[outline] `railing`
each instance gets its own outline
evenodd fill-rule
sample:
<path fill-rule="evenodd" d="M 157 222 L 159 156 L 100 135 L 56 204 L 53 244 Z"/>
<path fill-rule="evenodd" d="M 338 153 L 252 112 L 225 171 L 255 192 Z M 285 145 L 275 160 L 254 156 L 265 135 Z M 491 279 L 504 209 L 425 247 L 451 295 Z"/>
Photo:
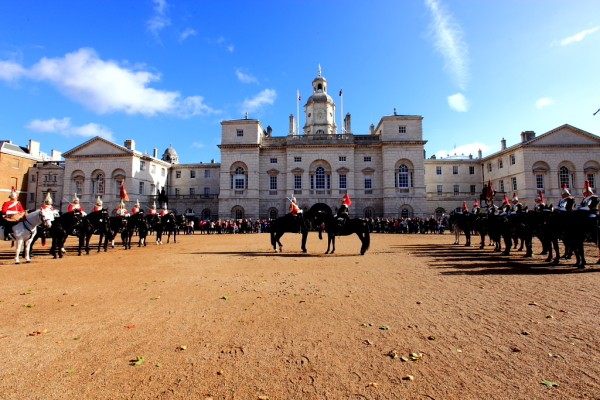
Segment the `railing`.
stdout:
<path fill-rule="evenodd" d="M 286 145 L 311 144 L 317 145 L 325 143 L 330 145 L 341 144 L 378 144 L 380 141 L 380 135 L 364 135 L 342 134 L 331 134 L 309 135 L 300 134 L 302 135 L 290 135 L 283 137 L 266 137 L 261 139 L 261 145 L 266 146 L 282 146 Z"/>
<path fill-rule="evenodd" d="M 175 194 L 177 195 L 167 195 L 169 201 L 176 200 L 184 200 L 205 199 L 214 199 L 218 198 L 218 194 L 205 194 L 183 195 L 179 195 Z M 158 195 L 151 195 L 147 197 L 151 200 L 153 200 L 157 201 L 158 199 Z M 116 197 L 120 197 L 117 194 Z"/>
<path fill-rule="evenodd" d="M 48 187 L 52 187 L 59 186 L 58 182 L 51 181 L 44 181 L 39 183 L 39 186 Z"/>

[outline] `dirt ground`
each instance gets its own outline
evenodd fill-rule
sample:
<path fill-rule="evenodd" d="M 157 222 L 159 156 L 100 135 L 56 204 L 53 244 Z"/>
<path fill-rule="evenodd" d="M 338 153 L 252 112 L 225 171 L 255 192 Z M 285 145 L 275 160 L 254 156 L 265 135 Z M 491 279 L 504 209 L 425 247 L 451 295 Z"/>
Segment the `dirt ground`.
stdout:
<path fill-rule="evenodd" d="M 505 258 L 490 250 L 452 245 L 452 235 L 407 235 L 373 234 L 371 247 L 365 256 L 357 255 L 361 244 L 356 236 L 339 238 L 335 255 L 323 255 L 327 245 L 312 232 L 308 239 L 308 254 L 300 253 L 300 235 L 287 233 L 282 239 L 284 253 L 272 253 L 268 234 L 192 236 L 180 236 L 177 243 L 126 250 L 120 248 L 78 257 L 71 248 L 64 259 L 52 260 L 38 244 L 32 264 L 14 265 L 8 243 L 0 242 L 0 399 L 485 399 L 600 399 L 600 265 L 578 270 L 569 265 L 547 266 L 540 255 L 526 260 L 518 253 Z M 587 248 L 590 263 L 596 261 L 594 248 Z"/>

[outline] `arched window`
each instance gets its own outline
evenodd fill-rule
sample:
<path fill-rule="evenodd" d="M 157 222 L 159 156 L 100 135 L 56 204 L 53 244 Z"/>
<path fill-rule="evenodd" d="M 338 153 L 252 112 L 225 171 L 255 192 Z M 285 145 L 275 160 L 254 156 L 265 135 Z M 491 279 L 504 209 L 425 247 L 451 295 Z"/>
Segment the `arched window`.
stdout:
<path fill-rule="evenodd" d="M 569 170 L 566 166 L 562 166 L 559 170 L 559 186 L 562 187 L 565 183 L 567 188 L 570 188 L 570 182 L 569 178 L 570 174 L 569 175 Z"/>
<path fill-rule="evenodd" d="M 319 190 L 325 189 L 325 171 L 323 167 L 319 167 L 316 169 L 315 178 L 315 187 L 318 191 Z"/>
<path fill-rule="evenodd" d="M 278 214 L 277 209 L 273 208 L 272 207 L 269 211 L 269 217 L 271 220 L 275 220 L 276 219 Z"/>
<path fill-rule="evenodd" d="M 401 210 L 400 217 L 403 218 L 409 218 L 410 216 L 410 210 L 406 208 L 404 208 Z"/>
<path fill-rule="evenodd" d="M 399 166 L 397 178 L 398 178 L 397 186 L 400 188 L 409 188 L 409 174 L 408 167 L 403 164 Z"/>
<path fill-rule="evenodd" d="M 105 189 L 104 182 L 104 174 L 100 173 L 98 173 L 93 177 L 92 182 L 92 192 L 95 194 L 104 194 L 104 187 Z"/>
<path fill-rule="evenodd" d="M 202 211 L 201 218 L 203 220 L 210 220 L 211 218 L 211 210 L 209 209 L 205 209 Z"/>
<path fill-rule="evenodd" d="M 236 190 L 242 190 L 246 188 L 246 177 L 244 173 L 244 168 L 242 167 L 237 167 L 233 176 L 234 186 L 233 188 Z"/>
<path fill-rule="evenodd" d="M 366 208 L 364 211 L 364 217 L 367 218 L 373 218 L 373 210 L 370 208 Z"/>
<path fill-rule="evenodd" d="M 439 208 L 435 210 L 435 217 L 438 218 L 442 218 L 444 216 L 445 212 L 446 211 L 442 208 Z"/>
<path fill-rule="evenodd" d="M 233 218 L 236 219 L 243 219 L 243 211 L 240 209 L 235 209 L 233 214 Z"/>
<path fill-rule="evenodd" d="M 325 134 L 325 131 L 321 130 L 317 130 L 316 133 L 317 134 Z"/>

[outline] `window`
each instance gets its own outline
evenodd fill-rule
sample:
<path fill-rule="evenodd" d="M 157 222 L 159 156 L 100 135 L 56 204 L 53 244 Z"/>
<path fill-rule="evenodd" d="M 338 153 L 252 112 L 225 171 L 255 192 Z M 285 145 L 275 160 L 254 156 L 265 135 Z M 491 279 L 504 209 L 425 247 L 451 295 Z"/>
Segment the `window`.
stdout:
<path fill-rule="evenodd" d="M 492 172 L 492 164 L 490 163 L 488 163 L 488 172 Z"/>
<path fill-rule="evenodd" d="M 277 210 L 272 208 L 272 209 L 269 210 L 269 217 L 272 221 L 273 220 L 277 219 Z"/>
<path fill-rule="evenodd" d="M 371 157 L 364 157 L 364 162 L 371 162 Z"/>
<path fill-rule="evenodd" d="M 339 189 L 347 189 L 346 176 L 345 174 L 340 174 L 339 177 Z"/>
<path fill-rule="evenodd" d="M 143 195 L 144 193 L 144 182 L 139 182 L 138 194 Z"/>
<path fill-rule="evenodd" d="M 210 178 L 210 170 L 205 170 L 204 173 L 204 178 Z"/>
<path fill-rule="evenodd" d="M 234 186 L 231 188 L 235 188 L 235 190 L 241 190 L 245 189 L 246 183 L 245 175 L 244 174 L 244 168 L 242 167 L 237 167 L 233 176 L 233 178 Z"/>
<path fill-rule="evenodd" d="M 458 166 L 453 166 L 453 175 L 458 175 Z"/>
<path fill-rule="evenodd" d="M 315 187 L 318 191 L 319 190 L 325 189 L 325 179 L 324 168 L 320 167 L 319 166 L 316 170 L 315 177 Z"/>
<path fill-rule="evenodd" d="M 569 170 L 567 167 L 563 166 L 559 168 L 559 187 L 563 188 L 561 187 L 565 184 L 567 188 L 570 188 L 569 179 Z"/>
<path fill-rule="evenodd" d="M 302 158 L 300 157 L 294 157 L 294 162 L 298 163 L 302 161 Z"/>
<path fill-rule="evenodd" d="M 270 164 L 277 164 L 277 158 L 270 158 Z"/>
<path fill-rule="evenodd" d="M 233 213 L 233 218 L 238 220 L 243 218 L 243 210 L 239 208 L 236 208 Z"/>
<path fill-rule="evenodd" d="M 410 212 L 407 208 L 403 208 L 400 214 L 401 218 L 409 218 L 410 216 Z"/>
<path fill-rule="evenodd" d="M 509 157 L 510 161 L 510 165 L 515 165 L 516 163 L 515 155 L 513 154 L 512 153 Z"/>
<path fill-rule="evenodd" d="M 512 190 L 518 190 L 517 185 L 517 179 L 516 177 L 512 177 L 511 179 L 512 183 Z"/>
<path fill-rule="evenodd" d="M 145 161 L 140 161 L 140 170 L 141 172 L 145 171 Z"/>
<path fill-rule="evenodd" d="M 459 193 L 459 185 L 453 185 L 453 191 L 455 195 L 458 195 Z"/>
<path fill-rule="evenodd" d="M 500 192 L 505 192 L 504 181 L 502 180 L 500 180 L 499 183 Z"/>
<path fill-rule="evenodd" d="M 179 196 L 180 194 L 180 190 L 181 189 L 177 188 L 175 190 L 175 196 Z"/>
<path fill-rule="evenodd" d="M 277 189 L 277 176 L 270 176 L 269 179 L 269 190 L 274 191 L 278 190 Z"/>
<path fill-rule="evenodd" d="M 150 193 L 152 195 L 154 194 L 156 190 L 156 186 L 155 184 L 151 184 Z"/>
<path fill-rule="evenodd" d="M 294 175 L 294 189 L 297 190 L 301 190 L 302 188 L 302 176 L 300 175 Z"/>
<path fill-rule="evenodd" d="M 29 200 L 30 202 L 34 201 L 35 194 L 33 193 L 29 193 Z"/>
<path fill-rule="evenodd" d="M 176 177 L 177 179 L 181 178 L 181 171 L 176 171 Z"/>
<path fill-rule="evenodd" d="M 206 187 L 204 189 L 204 195 L 209 195 L 210 193 L 210 188 Z"/>
<path fill-rule="evenodd" d="M 100 173 L 98 173 L 92 180 L 92 192 L 95 194 L 103 194 L 104 192 L 104 174 Z"/>
<path fill-rule="evenodd" d="M 156 172 L 156 165 L 151 165 L 151 174 L 155 174 Z"/>
<path fill-rule="evenodd" d="M 544 189 L 544 175 L 542 174 L 536 174 L 536 189 L 540 190 Z"/>
<path fill-rule="evenodd" d="M 440 194 L 443 192 L 443 185 L 437 185 L 437 193 Z"/>
<path fill-rule="evenodd" d="M 470 191 L 473 195 L 476 191 L 476 185 L 470 185 Z"/>
<path fill-rule="evenodd" d="M 595 175 L 593 174 L 587 173 L 589 174 L 586 174 L 588 182 L 589 180 L 590 186 L 591 188 L 595 188 Z"/>
<path fill-rule="evenodd" d="M 346 162 L 346 157 L 344 156 L 339 156 L 339 162 Z"/>
<path fill-rule="evenodd" d="M 165 168 L 161 168 L 161 176 L 164 177 L 165 177 L 166 172 Z"/>
<path fill-rule="evenodd" d="M 470 175 L 474 175 L 475 173 L 475 167 L 473 166 L 469 166 L 469 173 Z"/>
<path fill-rule="evenodd" d="M 240 129 L 236 130 L 236 136 L 239 137 L 243 137 L 243 130 L 238 130 Z"/>
<path fill-rule="evenodd" d="M 81 180 L 76 180 L 75 183 L 75 191 L 77 194 L 81 194 L 82 193 L 82 189 L 83 183 Z"/>
<path fill-rule="evenodd" d="M 368 208 L 364 210 L 364 217 L 367 218 L 372 218 L 373 216 L 373 214 L 372 209 Z"/>
<path fill-rule="evenodd" d="M 189 194 L 192 196 L 196 195 L 195 194 L 195 188 L 190 188 L 189 190 Z"/>
<path fill-rule="evenodd" d="M 372 176 L 370 175 L 364 175 L 364 189 L 368 190 L 371 189 L 372 189 Z"/>
<path fill-rule="evenodd" d="M 503 167 L 503 161 L 504 160 L 500 159 L 498 161 L 498 169 L 502 169 Z"/>
<path fill-rule="evenodd" d="M 31 176 L 30 179 L 31 177 L 31 182 L 35 182 L 35 175 L 31 175 Z"/>
<path fill-rule="evenodd" d="M 405 134 L 406 132 L 406 126 L 399 126 L 399 133 L 401 134 Z"/>
<path fill-rule="evenodd" d="M 406 165 L 402 164 L 403 165 L 400 165 L 398 170 L 397 185 L 398 188 L 409 188 L 409 175 L 408 168 Z"/>
<path fill-rule="evenodd" d="M 436 175 L 442 175 L 442 167 L 440 166 L 436 166 Z"/>

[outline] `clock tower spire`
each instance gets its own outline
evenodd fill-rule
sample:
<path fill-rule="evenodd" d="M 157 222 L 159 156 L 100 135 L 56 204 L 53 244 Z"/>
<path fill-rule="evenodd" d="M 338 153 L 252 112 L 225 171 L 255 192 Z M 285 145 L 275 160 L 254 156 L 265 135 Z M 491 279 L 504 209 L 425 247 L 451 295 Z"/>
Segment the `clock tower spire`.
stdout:
<path fill-rule="evenodd" d="M 327 93 L 327 80 L 321 74 L 321 67 L 319 63 L 318 70 L 318 76 L 313 80 L 312 84 L 313 94 L 307 100 L 304 106 L 305 110 L 305 124 L 303 128 L 304 134 L 335 134 L 337 127 L 335 123 L 335 105 L 332 98 Z"/>

